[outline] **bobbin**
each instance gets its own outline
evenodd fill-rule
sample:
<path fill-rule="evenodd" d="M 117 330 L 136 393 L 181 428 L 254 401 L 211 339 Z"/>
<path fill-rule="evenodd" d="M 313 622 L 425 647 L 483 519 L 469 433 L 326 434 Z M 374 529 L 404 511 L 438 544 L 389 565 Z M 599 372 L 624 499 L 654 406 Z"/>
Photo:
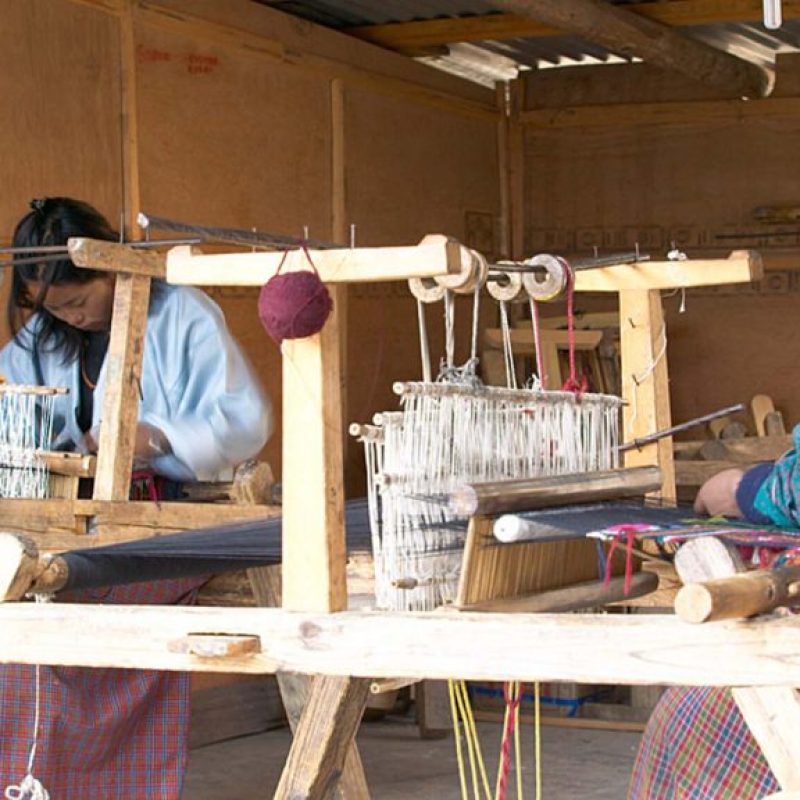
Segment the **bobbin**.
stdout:
<path fill-rule="evenodd" d="M 523 273 L 523 284 L 526 292 L 531 299 L 541 302 L 547 302 L 556 299 L 566 290 L 569 279 L 569 268 L 565 261 L 559 257 L 548 254 L 538 254 L 525 261 L 525 264 L 545 270 L 546 274 L 542 280 L 539 270 Z"/>
<path fill-rule="evenodd" d="M 519 272 L 507 272 L 500 270 L 493 271 L 493 275 L 501 280 L 496 280 L 488 281 L 486 285 L 489 293 L 493 298 L 500 302 L 516 302 L 524 300 L 527 296 L 523 282 L 523 274 Z"/>

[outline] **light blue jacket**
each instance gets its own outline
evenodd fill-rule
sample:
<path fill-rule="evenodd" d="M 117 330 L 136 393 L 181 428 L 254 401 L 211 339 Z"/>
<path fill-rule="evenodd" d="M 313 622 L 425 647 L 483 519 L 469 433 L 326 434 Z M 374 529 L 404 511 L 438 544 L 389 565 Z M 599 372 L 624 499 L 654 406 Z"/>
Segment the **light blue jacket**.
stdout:
<path fill-rule="evenodd" d="M 248 362 L 228 330 L 221 310 L 206 294 L 194 288 L 154 284 L 150 303 L 143 360 L 139 420 L 159 428 L 170 442 L 172 453 L 155 459 L 150 465 L 157 473 L 176 480 L 226 480 L 234 466 L 259 452 L 273 430 L 271 406 Z M 31 348 L 38 319 L 33 315 L 20 335 L 0 351 L 0 373 L 11 383 L 68 387 L 70 393 L 55 400 L 55 446 L 77 444 L 83 436 L 75 418 L 80 395 L 80 367 L 78 359 L 65 364 L 61 353 L 40 346 L 38 372 Z M 94 394 L 93 427 L 101 423 L 102 401 L 106 379 L 107 360 L 102 366 Z"/>

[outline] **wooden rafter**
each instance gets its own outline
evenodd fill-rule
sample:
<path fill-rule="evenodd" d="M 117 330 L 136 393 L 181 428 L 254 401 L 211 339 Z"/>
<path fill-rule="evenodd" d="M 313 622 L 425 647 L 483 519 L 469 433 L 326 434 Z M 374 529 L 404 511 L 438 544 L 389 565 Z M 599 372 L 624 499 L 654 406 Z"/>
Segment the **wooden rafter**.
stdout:
<path fill-rule="evenodd" d="M 748 61 L 737 58 L 654 20 L 634 14 L 605 0 L 497 0 L 498 6 L 573 33 L 589 41 L 603 46 L 612 52 L 639 58 L 652 65 L 682 74 L 691 79 L 717 88 L 732 96 L 753 98 L 764 96 L 771 90 L 771 77 L 764 69 Z"/>
<path fill-rule="evenodd" d="M 693 79 L 722 89 L 732 96 L 759 97 L 768 94 L 771 88 L 771 79 L 767 72 L 756 65 L 723 52 L 675 30 L 663 21 L 648 14 L 635 13 L 604 0 L 498 0 L 497 5 L 518 16 L 515 21 L 527 19 L 539 26 L 546 26 L 545 33 L 554 30 L 571 33 L 607 48 L 612 52 L 638 58 L 660 67 L 681 73 Z M 519 25 L 514 32 L 482 31 L 483 38 L 504 38 L 535 35 L 524 31 L 524 26 Z M 716 22 L 725 11 L 722 3 L 714 3 L 714 8 L 706 11 Z M 363 29 L 356 29 L 353 33 L 371 37 L 372 42 L 377 40 Z M 430 42 L 423 45 L 417 39 L 412 49 L 434 46 Z M 658 3 L 651 6 L 672 6 L 678 3 Z M 478 19 L 490 21 L 492 17 L 482 17 Z"/>
<path fill-rule="evenodd" d="M 456 43 L 563 35 L 564 30 L 512 12 L 464 17 L 453 17 L 355 27 L 346 30 L 348 34 L 384 47 L 406 53 L 415 53 L 425 49 Z M 668 2 L 639 2 L 626 5 L 625 10 L 637 15 L 673 27 L 687 27 L 723 23 L 759 23 L 763 13 L 761 0 L 672 0 Z M 783 0 L 783 17 L 787 20 L 800 18 L 800 0 Z"/>

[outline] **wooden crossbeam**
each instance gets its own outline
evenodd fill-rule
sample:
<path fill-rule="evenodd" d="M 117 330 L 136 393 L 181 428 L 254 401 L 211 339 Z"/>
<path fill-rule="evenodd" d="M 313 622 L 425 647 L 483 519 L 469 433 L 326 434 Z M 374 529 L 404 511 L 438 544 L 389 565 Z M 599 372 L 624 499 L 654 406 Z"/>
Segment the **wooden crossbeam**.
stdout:
<path fill-rule="evenodd" d="M 277 671 L 384 678 L 396 677 L 444 679 L 455 676 L 477 680 L 563 680 L 590 683 L 734 686 L 800 685 L 800 618 L 787 618 L 690 625 L 671 615 L 455 614 L 351 611 L 333 614 L 307 614 L 279 609 L 247 608 L 145 607 L 13 603 L 0 606 L 0 663 L 52 664 L 262 674 Z M 207 659 L 168 650 L 170 643 L 198 633 L 258 636 L 262 652 L 240 657 Z M 475 658 L 476 646 L 480 646 L 481 658 Z"/>
<path fill-rule="evenodd" d="M 417 21 L 355 27 L 346 29 L 346 33 L 372 43 L 407 54 L 455 43 L 555 36 L 564 34 L 564 30 L 518 14 L 501 13 L 460 17 L 451 17 Z M 641 2 L 626 4 L 625 10 L 633 14 L 674 27 L 734 23 L 761 23 L 763 13 L 762 0 L 673 0 L 669 2 Z M 800 18 L 800 0 L 783 0 L 783 18 L 787 20 Z"/>
<path fill-rule="evenodd" d="M 681 261 L 652 261 L 618 265 L 578 271 L 575 277 L 575 291 L 618 292 L 625 290 L 658 290 L 749 282 L 760 279 L 763 274 L 763 264 L 760 254 L 755 251 L 734 251 L 725 259 L 693 259 Z"/>

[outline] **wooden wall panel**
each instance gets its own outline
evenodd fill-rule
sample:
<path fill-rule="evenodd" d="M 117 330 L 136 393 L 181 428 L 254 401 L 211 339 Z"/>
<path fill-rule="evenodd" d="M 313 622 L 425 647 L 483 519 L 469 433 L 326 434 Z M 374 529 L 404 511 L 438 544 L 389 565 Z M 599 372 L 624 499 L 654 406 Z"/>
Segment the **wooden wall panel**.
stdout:
<path fill-rule="evenodd" d="M 328 83 L 293 67 L 280 64 L 268 56 L 217 45 L 194 35 L 188 25 L 185 34 L 139 23 L 136 35 L 142 209 L 156 215 L 214 226 L 228 226 L 301 236 L 306 224 L 311 236 L 330 239 L 330 108 Z M 277 416 L 281 410 L 280 350 L 267 337 L 256 316 L 257 290 L 218 290 L 210 292 L 222 307 L 234 335 L 241 341 L 272 400 Z M 263 453 L 279 475 L 281 459 L 281 438 L 278 430 Z"/>
<path fill-rule="evenodd" d="M 3 155 L 3 190 L 0 194 L 0 241 L 9 242 L 16 222 L 28 211 L 28 203 L 32 197 L 64 195 L 86 199 L 96 205 L 116 223 L 122 206 L 119 80 L 119 40 L 117 19 L 100 10 L 62 0 L 3 0 L 0 29 L 0 103 L 5 114 L 0 139 Z M 8 334 L 4 320 L 0 334 L 4 341 Z M 5 309 L 5 290 L 0 301 Z"/>
<path fill-rule="evenodd" d="M 791 92 L 795 90 L 800 69 L 797 59 L 783 59 L 779 70 L 778 100 L 720 103 L 707 93 L 638 65 L 551 71 L 530 77 L 525 88 L 528 107 L 525 141 L 525 252 L 553 251 L 572 256 L 589 256 L 596 245 L 601 254 L 631 250 L 638 241 L 643 252 L 662 257 L 673 243 L 690 255 L 721 255 L 746 246 L 762 251 L 768 274 L 759 286 L 692 291 L 684 314 L 677 314 L 679 298 L 666 300 L 673 418 L 679 421 L 762 392 L 773 395 L 790 424 L 800 421 L 800 372 L 790 367 L 800 356 L 800 336 L 795 335 L 794 320 L 800 308 L 800 285 L 794 270 L 800 269 L 800 225 L 764 225 L 752 217 L 756 206 L 800 204 L 797 180 L 800 170 L 800 126 Z"/>
<path fill-rule="evenodd" d="M 347 205 L 348 220 L 357 224 L 357 242 L 364 245 L 417 243 L 427 232 L 448 234 L 492 256 L 498 250 L 497 225 L 500 203 L 495 122 L 453 113 L 447 110 L 358 91 L 348 91 L 346 99 L 345 129 Z M 416 304 L 405 284 L 374 284 L 351 287 L 349 296 L 348 413 L 351 421 L 368 422 L 375 411 L 398 409 L 398 398 L 391 392 L 392 381 L 421 379 Z M 468 357 L 472 311 L 472 297 L 456 298 L 457 362 L 462 363 Z M 434 371 L 443 353 L 443 308 L 441 303 L 429 306 L 427 315 Z M 496 307 L 484 296 L 481 313 L 483 327 L 494 322 Z M 349 447 L 349 471 L 355 474 L 362 460 L 360 448 Z"/>

